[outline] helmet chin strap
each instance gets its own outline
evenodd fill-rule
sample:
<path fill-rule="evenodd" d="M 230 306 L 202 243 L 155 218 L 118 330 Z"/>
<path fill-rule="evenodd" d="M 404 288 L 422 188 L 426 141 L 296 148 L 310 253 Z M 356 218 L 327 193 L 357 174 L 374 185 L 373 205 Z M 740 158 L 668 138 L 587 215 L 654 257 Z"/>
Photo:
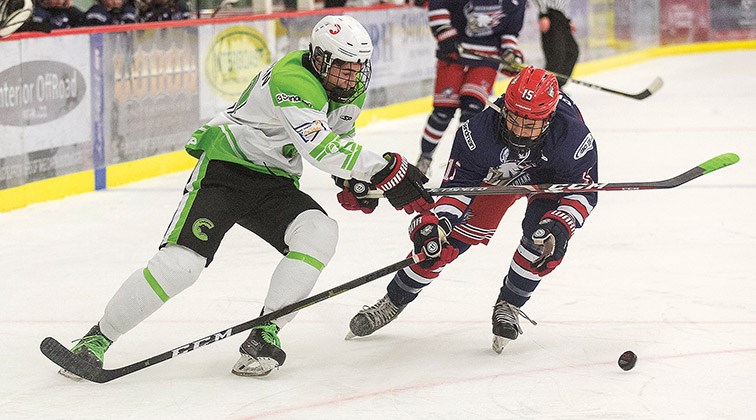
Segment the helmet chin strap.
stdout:
<path fill-rule="evenodd" d="M 496 111 L 501 114 L 501 108 L 492 102 L 489 99 L 486 100 L 487 105 Z"/>

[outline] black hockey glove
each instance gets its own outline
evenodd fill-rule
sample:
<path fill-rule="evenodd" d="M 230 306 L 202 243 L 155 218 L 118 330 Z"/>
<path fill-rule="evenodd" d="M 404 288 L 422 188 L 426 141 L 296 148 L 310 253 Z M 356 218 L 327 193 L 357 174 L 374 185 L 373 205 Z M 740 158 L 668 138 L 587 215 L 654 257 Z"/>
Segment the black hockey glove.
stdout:
<path fill-rule="evenodd" d="M 458 46 L 454 38 L 438 42 L 438 48 L 437 52 L 436 57 L 440 60 L 451 62 L 455 62 L 459 60 L 459 55 Z"/>
<path fill-rule="evenodd" d="M 452 230 L 452 225 L 446 217 L 439 218 L 435 215 L 431 213 L 426 213 L 415 217 L 410 224 L 408 231 L 411 239 L 414 245 L 414 254 L 424 253 L 428 259 L 418 264 L 421 267 L 427 269 L 435 269 L 443 266 L 454 260 L 459 254 L 459 250 L 446 242 L 446 237 L 450 235 Z"/>
<path fill-rule="evenodd" d="M 378 198 L 361 198 L 371 190 L 375 190 L 375 187 L 369 183 L 355 179 L 346 180 L 333 176 L 336 185 L 343 189 L 337 195 L 337 199 L 343 208 L 347 210 L 354 211 L 359 210 L 367 214 L 372 213 L 378 205 Z"/>
<path fill-rule="evenodd" d="M 501 59 L 501 63 L 500 70 L 507 76 L 511 77 L 518 73 L 522 69 L 524 57 L 517 44 L 508 44 L 507 48 L 503 48 L 500 55 Z"/>
<path fill-rule="evenodd" d="M 396 153 L 388 152 L 383 155 L 388 161 L 387 165 L 372 177 L 371 181 L 377 189 L 383 191 L 384 195 L 396 209 L 403 209 L 407 214 L 427 212 L 433 207 L 434 201 L 430 194 L 422 187 L 429 179 L 415 166 L 407 162 L 406 158 Z"/>
<path fill-rule="evenodd" d="M 555 210 L 544 215 L 541 220 L 537 229 L 533 234 L 531 238 L 535 244 L 543 247 L 541 255 L 536 260 L 531 263 L 531 267 L 540 275 L 545 275 L 549 273 L 559 265 L 566 252 L 568 243 L 571 236 L 575 229 L 575 221 L 570 215 L 563 211 Z"/>

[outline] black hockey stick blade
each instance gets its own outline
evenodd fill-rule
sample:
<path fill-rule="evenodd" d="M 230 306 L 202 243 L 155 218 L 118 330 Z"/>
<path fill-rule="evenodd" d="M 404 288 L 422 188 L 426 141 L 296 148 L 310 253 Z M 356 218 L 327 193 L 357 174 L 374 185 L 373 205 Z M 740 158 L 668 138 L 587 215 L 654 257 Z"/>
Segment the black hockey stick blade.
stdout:
<path fill-rule="evenodd" d="M 580 80 L 571 78 L 560 74 L 552 73 L 557 77 L 574 83 L 580 85 L 619 95 L 622 96 L 638 100 L 643 100 L 659 90 L 663 85 L 663 81 L 660 77 L 656 77 L 646 89 L 638 93 L 633 94 L 612 89 L 590 83 Z"/>
<path fill-rule="evenodd" d="M 594 183 L 566 184 L 545 184 L 510 186 L 491 186 L 432 188 L 427 190 L 432 196 L 459 195 L 474 196 L 479 195 L 499 195 L 545 193 L 554 193 L 561 194 L 573 192 L 623 191 L 634 190 L 650 190 L 674 188 L 699 177 L 738 162 L 740 157 L 734 153 L 726 153 L 710 159 L 677 176 L 665 180 L 644 182 Z M 381 190 L 371 190 L 364 198 L 379 198 L 383 196 Z"/>
<path fill-rule="evenodd" d="M 548 71 L 559 79 L 579 85 L 638 100 L 642 100 L 652 95 L 663 87 L 663 81 L 660 77 L 656 77 L 647 88 L 640 92 L 634 94 L 616 90 L 581 80 L 572 78 L 566 75 Z M 462 55 L 466 55 L 479 58 L 479 59 L 501 65 L 501 66 L 510 67 L 518 71 L 525 69 L 527 65 L 518 63 L 504 64 L 501 59 L 496 57 L 477 53 L 473 51 L 467 50 L 459 45 L 458 52 Z"/>
<path fill-rule="evenodd" d="M 55 364 L 82 378 L 92 382 L 105 383 L 151 366 L 199 348 L 216 342 L 283 316 L 300 310 L 395 272 L 416 263 L 421 262 L 427 258 L 422 254 L 417 254 L 387 266 L 353 280 L 284 307 L 280 309 L 219 332 L 207 336 L 147 359 L 116 369 L 106 369 L 92 365 L 74 354 L 54 338 L 48 337 L 43 340 L 40 345 L 41 352 Z"/>

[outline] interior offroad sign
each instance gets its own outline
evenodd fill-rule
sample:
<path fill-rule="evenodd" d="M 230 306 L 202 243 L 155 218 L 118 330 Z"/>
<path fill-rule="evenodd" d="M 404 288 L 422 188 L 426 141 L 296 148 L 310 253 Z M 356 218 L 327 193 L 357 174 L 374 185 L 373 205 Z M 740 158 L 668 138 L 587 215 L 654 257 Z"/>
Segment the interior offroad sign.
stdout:
<path fill-rule="evenodd" d="M 11 126 L 27 126 L 40 124 L 57 119 L 70 112 L 81 102 L 86 93 L 86 83 L 81 72 L 67 64 L 61 62 L 40 60 L 27 62 L 13 67 L 8 68 L 0 73 L 0 124 Z"/>

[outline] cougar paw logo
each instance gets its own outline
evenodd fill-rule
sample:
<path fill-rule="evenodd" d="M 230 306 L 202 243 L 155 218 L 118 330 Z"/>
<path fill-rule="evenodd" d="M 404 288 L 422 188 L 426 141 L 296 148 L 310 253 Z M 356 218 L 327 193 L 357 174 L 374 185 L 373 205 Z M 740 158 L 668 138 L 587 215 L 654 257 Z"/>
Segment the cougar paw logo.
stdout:
<path fill-rule="evenodd" d="M 193 233 L 199 240 L 204 241 L 208 241 L 208 236 L 202 230 L 202 228 L 212 229 L 214 226 L 213 222 L 208 219 L 204 218 L 199 218 L 193 223 L 192 228 Z"/>

